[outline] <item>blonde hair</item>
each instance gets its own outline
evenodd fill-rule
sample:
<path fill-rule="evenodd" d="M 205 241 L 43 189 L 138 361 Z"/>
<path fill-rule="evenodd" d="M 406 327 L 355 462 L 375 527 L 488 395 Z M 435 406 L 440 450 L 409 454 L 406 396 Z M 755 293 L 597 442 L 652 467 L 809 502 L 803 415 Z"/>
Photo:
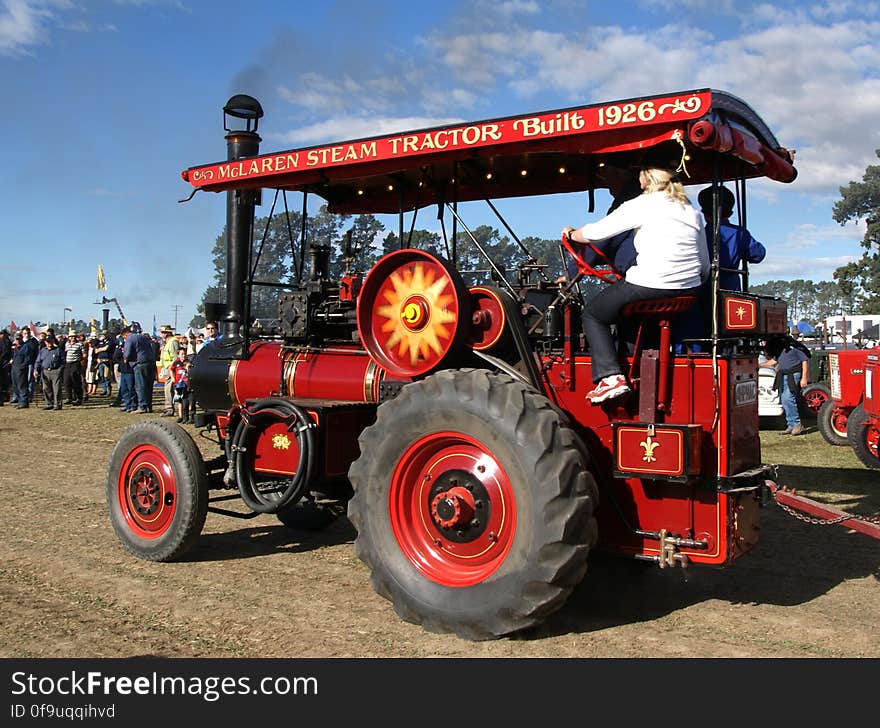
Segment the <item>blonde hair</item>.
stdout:
<path fill-rule="evenodd" d="M 692 205 L 681 183 L 673 180 L 673 173 L 665 169 L 653 168 L 646 168 L 641 171 L 645 174 L 646 183 L 643 192 L 648 193 L 662 191 L 671 199 L 683 205 Z"/>

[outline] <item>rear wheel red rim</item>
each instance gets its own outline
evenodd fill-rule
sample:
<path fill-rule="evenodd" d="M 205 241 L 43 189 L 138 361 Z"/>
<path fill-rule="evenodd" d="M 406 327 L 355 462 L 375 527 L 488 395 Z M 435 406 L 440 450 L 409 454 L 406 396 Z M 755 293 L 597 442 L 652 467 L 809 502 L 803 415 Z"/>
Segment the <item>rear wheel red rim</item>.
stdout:
<path fill-rule="evenodd" d="M 123 519 L 131 532 L 142 538 L 151 539 L 160 537 L 169 529 L 176 510 L 177 487 L 170 461 L 161 450 L 151 445 L 140 445 L 132 450 L 124 460 L 118 476 L 117 495 Z"/>
<path fill-rule="evenodd" d="M 842 437 L 846 438 L 847 428 L 847 424 L 849 413 L 842 411 L 833 411 L 831 419 L 831 426 L 835 433 Z"/>
<path fill-rule="evenodd" d="M 465 587 L 479 583 L 495 572 L 505 560 L 513 543 L 516 527 L 516 506 L 513 488 L 506 473 L 490 450 L 471 437 L 458 432 L 439 432 L 424 436 L 411 445 L 400 459 L 391 479 L 389 506 L 392 529 L 399 546 L 412 565 L 429 579 L 444 586 Z"/>
<path fill-rule="evenodd" d="M 873 455 L 874 458 L 880 459 L 880 427 L 870 422 L 868 422 L 865 429 L 865 443 L 869 452 Z"/>

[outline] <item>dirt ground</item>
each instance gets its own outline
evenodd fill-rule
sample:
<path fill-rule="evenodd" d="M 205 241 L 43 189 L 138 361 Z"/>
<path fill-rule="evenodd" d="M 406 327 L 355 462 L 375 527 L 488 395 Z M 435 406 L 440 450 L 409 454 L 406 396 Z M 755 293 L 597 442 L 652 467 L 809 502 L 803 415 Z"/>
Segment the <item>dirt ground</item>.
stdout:
<path fill-rule="evenodd" d="M 838 526 L 816 526 L 791 517 L 772 504 L 764 513 L 760 548 L 727 570 L 637 568 L 629 562 L 594 558 L 586 578 L 563 609 L 538 628 L 515 638 L 474 644 L 449 635 L 432 635 L 397 618 L 389 603 L 373 592 L 366 567 L 354 555 L 354 530 L 344 517 L 319 534 L 292 530 L 268 515 L 242 521 L 210 513 L 203 534 L 184 562 L 167 564 L 138 561 L 121 548 L 109 522 L 105 500 L 105 474 L 110 453 L 122 428 L 145 416 L 120 413 L 99 396 L 83 407 L 54 412 L 3 406 L 0 412 L 0 657 L 121 657 L 138 655 L 197 657 L 880 657 L 880 542 Z M 780 481 L 853 512 L 868 516 L 880 510 L 880 472 L 865 470 L 848 448 L 831 448 L 812 427 L 808 435 L 793 439 L 772 431 L 762 433 L 765 461 L 781 463 Z"/>

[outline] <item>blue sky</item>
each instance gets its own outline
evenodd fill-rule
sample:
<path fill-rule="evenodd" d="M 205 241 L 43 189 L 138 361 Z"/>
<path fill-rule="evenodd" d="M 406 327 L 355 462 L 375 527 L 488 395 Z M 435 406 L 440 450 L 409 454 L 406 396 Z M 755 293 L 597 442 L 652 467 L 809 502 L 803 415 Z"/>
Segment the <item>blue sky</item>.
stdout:
<path fill-rule="evenodd" d="M 257 96 L 266 111 L 260 126 L 264 152 L 463 120 L 474 120 L 702 87 L 726 90 L 745 99 L 768 123 L 784 146 L 795 149 L 799 178 L 791 185 L 760 183 L 750 186 L 749 228 L 769 248 L 766 261 L 751 268 L 751 282 L 797 278 L 829 281 L 835 268 L 861 255 L 862 226 L 836 224 L 830 214 L 841 185 L 860 179 L 880 143 L 880 2 L 806 2 L 754 3 L 730 0 L 643 0 L 598 2 L 511 0 L 331 2 L 167 0 L 0 0 L 0 132 L 4 144 L 0 169 L 0 324 L 61 319 L 71 307 L 75 318 L 101 318 L 100 295 L 118 298 L 128 319 L 151 322 L 187 324 L 212 276 L 211 248 L 226 219 L 224 197 L 208 193 L 178 205 L 192 189 L 179 178 L 182 168 L 225 159 L 221 108 L 234 92 Z M 498 203 L 519 236 L 555 237 L 563 225 L 589 221 L 582 194 L 539 206 L 533 199 Z M 96 291 L 97 265 L 103 265 L 109 290 Z"/>

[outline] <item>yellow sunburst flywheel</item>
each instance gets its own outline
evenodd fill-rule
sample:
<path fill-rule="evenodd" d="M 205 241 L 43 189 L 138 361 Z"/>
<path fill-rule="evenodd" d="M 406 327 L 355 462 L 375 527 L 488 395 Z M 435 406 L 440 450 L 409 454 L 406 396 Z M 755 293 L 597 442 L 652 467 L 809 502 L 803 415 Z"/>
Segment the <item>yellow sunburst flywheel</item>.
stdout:
<path fill-rule="evenodd" d="M 469 316 L 469 296 L 457 272 L 442 259 L 427 252 L 407 249 L 391 253 L 377 263 L 366 278 L 358 299 L 357 320 L 361 341 L 370 355 L 387 371 L 404 376 L 413 376 L 426 373 L 436 368 L 450 356 L 460 350 Z"/>

